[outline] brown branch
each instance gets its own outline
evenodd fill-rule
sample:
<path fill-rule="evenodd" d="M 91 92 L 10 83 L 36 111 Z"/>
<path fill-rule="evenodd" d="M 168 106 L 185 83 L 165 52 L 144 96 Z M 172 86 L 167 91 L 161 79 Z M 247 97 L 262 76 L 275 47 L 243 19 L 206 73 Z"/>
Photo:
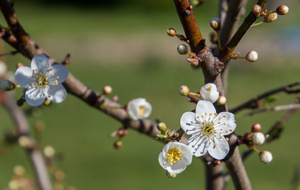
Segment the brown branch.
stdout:
<path fill-rule="evenodd" d="M 291 88 L 295 86 L 300 85 L 300 82 L 296 82 L 294 83 L 277 88 L 266 92 L 260 95 L 256 96 L 255 97 L 240 105 L 235 108 L 228 110 L 233 113 L 238 113 L 236 112 L 243 110 L 241 109 L 249 108 L 253 108 L 253 104 L 257 104 L 256 102 L 271 95 L 281 92 L 292 93 L 296 93 L 299 91 L 291 89 Z"/>
<path fill-rule="evenodd" d="M 252 115 L 264 112 L 276 111 L 291 110 L 296 109 L 300 109 L 300 104 L 298 103 L 292 103 L 294 104 L 285 105 L 281 105 L 268 108 L 262 109 L 261 109 L 248 113 L 243 114 L 246 115 L 252 116 Z"/>
<path fill-rule="evenodd" d="M 47 168 L 43 158 L 39 150 L 35 147 L 36 148 L 26 148 L 26 151 L 32 164 L 34 168 L 37 179 L 37 181 L 38 185 L 41 190 L 52 190 L 53 188 L 49 177 Z M 16 105 L 15 101 L 11 95 L 11 94 L 2 91 L 0 93 L 5 100 L 3 103 L 6 108 L 8 111 L 19 133 L 19 136 L 28 136 L 29 138 L 29 128 L 27 120 L 25 115 L 20 108 Z"/>
<path fill-rule="evenodd" d="M 229 59 L 231 54 L 234 50 L 240 41 L 248 30 L 256 20 L 258 17 L 251 11 L 245 19 L 244 21 L 237 31 L 234 35 L 229 42 L 221 52 L 219 56 L 220 61 L 224 63 Z M 268 1 L 269 0 L 260 0 L 256 3 L 259 5 L 263 8 L 265 8 L 264 7 Z"/>

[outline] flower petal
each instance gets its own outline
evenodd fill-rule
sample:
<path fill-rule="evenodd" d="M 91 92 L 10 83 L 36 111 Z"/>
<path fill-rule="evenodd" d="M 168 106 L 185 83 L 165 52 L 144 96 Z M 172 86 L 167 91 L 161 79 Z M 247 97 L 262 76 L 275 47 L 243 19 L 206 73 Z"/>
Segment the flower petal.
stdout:
<path fill-rule="evenodd" d="M 48 90 L 46 95 L 47 99 L 48 99 L 52 102 L 57 103 L 61 103 L 66 97 L 67 93 L 64 87 L 62 86 L 64 85 L 58 84 L 60 85 L 51 86 L 51 89 Z"/>
<path fill-rule="evenodd" d="M 163 157 L 166 157 L 166 155 L 168 152 L 170 148 L 170 146 L 173 144 L 170 142 L 168 143 L 164 146 L 164 147 L 162 151 L 163 155 Z"/>
<path fill-rule="evenodd" d="M 166 169 L 167 167 L 167 158 L 164 157 L 163 154 L 164 156 L 163 152 L 161 152 L 158 157 L 159 164 L 160 164 L 162 168 Z"/>
<path fill-rule="evenodd" d="M 178 174 L 182 172 L 186 169 L 187 165 L 186 165 L 180 161 L 173 164 L 174 165 L 167 164 L 166 170 L 171 173 L 174 174 Z"/>
<path fill-rule="evenodd" d="M 235 119 L 235 115 L 229 112 L 222 112 L 217 115 L 217 116 L 214 120 L 215 125 L 214 125 L 216 134 L 217 133 L 222 133 L 222 135 L 226 135 L 230 134 L 235 130 L 236 126 Z"/>
<path fill-rule="evenodd" d="M 214 139 L 214 144 L 215 142 L 216 146 L 210 146 L 208 149 L 209 154 L 216 159 L 220 160 L 224 159 L 229 152 L 230 148 L 228 143 L 223 135 L 216 134 L 216 137 Z"/>
<path fill-rule="evenodd" d="M 181 116 L 180 123 L 181 127 L 188 135 L 192 135 L 193 134 L 197 131 L 199 132 L 200 130 L 200 126 L 199 122 L 197 122 L 195 117 L 196 117 L 195 113 L 191 112 L 186 112 Z M 197 126 L 197 129 L 194 127 Z"/>
<path fill-rule="evenodd" d="M 207 84 L 202 87 L 201 87 L 200 91 L 201 99 L 212 102 L 213 103 L 218 100 L 219 96 L 219 92 L 217 90 L 217 86 L 213 83 L 207 83 Z"/>
<path fill-rule="evenodd" d="M 208 101 L 200 100 L 199 100 L 196 107 L 196 118 L 198 118 L 198 120 L 202 122 L 206 120 L 208 120 L 208 119 L 210 112 L 214 117 L 214 115 L 216 112 L 216 111 L 212 103 Z"/>
<path fill-rule="evenodd" d="M 55 85 L 55 80 L 57 80 L 57 83 L 60 84 L 65 81 L 69 74 L 69 73 L 65 66 L 57 64 L 51 66 L 52 70 L 53 71 L 50 71 L 48 76 L 49 84 L 51 85 Z"/>
<path fill-rule="evenodd" d="M 16 83 L 20 85 L 23 88 L 27 88 L 31 85 L 30 84 L 35 82 L 35 80 L 36 79 L 32 78 L 32 71 L 30 67 L 24 66 L 22 67 L 20 67 L 16 70 L 14 78 L 15 78 Z"/>
<path fill-rule="evenodd" d="M 25 94 L 25 101 L 30 105 L 36 107 L 34 106 L 38 106 L 42 104 L 45 100 L 45 96 L 43 96 L 44 92 L 44 89 L 40 88 L 38 88 L 32 87 L 34 88 L 29 87 Z"/>
<path fill-rule="evenodd" d="M 193 150 L 192 154 L 196 157 L 199 157 L 205 154 L 207 151 L 209 140 L 204 136 L 199 137 L 201 138 L 197 138 L 197 136 L 193 136 L 189 139 L 189 143 L 188 146 Z"/>
<path fill-rule="evenodd" d="M 45 71 L 52 66 L 51 65 L 51 64 L 49 60 L 46 55 L 42 54 L 37 54 L 39 55 L 34 56 L 31 62 L 31 68 L 32 70 L 36 70 L 36 68 L 39 72 L 40 70 L 44 73 L 46 73 Z"/>

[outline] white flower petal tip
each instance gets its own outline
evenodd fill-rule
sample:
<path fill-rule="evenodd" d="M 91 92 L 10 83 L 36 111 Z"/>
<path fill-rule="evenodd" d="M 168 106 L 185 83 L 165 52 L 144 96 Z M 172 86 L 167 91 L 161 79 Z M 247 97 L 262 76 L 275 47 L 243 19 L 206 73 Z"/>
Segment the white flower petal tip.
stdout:
<path fill-rule="evenodd" d="M 168 170 L 166 171 L 172 174 L 172 175 L 177 174 L 178 174 L 184 171 L 187 166 L 191 164 L 192 160 L 192 150 L 186 145 L 182 143 L 176 142 L 170 142 L 164 146 L 163 151 L 159 154 L 158 159 L 159 163 L 163 169 Z"/>
<path fill-rule="evenodd" d="M 261 152 L 260 151 L 259 156 L 260 160 L 264 163 L 267 164 L 271 162 L 273 158 L 272 153 L 268 151 L 265 150 Z"/>
<path fill-rule="evenodd" d="M 250 62 L 254 62 L 258 60 L 258 53 L 255 51 L 251 51 L 249 52 L 248 52 L 246 56 L 246 60 Z"/>
<path fill-rule="evenodd" d="M 213 83 L 207 83 L 207 84 L 202 87 L 201 86 L 200 93 L 201 99 L 212 102 L 212 103 L 216 102 L 219 98 L 219 92 L 217 90 L 217 86 Z"/>
<path fill-rule="evenodd" d="M 192 154 L 196 157 L 200 157 L 208 152 L 213 158 L 220 160 L 224 159 L 229 152 L 230 148 L 229 149 L 228 138 L 224 136 L 231 134 L 236 128 L 235 118 L 234 114 L 227 112 L 222 112 L 217 114 L 215 109 L 212 103 L 208 101 L 204 101 L 200 100 L 197 104 L 195 113 L 191 112 L 186 112 L 181 116 L 180 124 L 183 130 L 189 135 L 191 135 L 188 142 L 188 146 L 193 150 Z"/>
<path fill-rule="evenodd" d="M 142 98 L 138 98 L 130 101 L 127 105 L 127 112 L 130 118 L 134 120 L 143 119 L 149 117 L 152 111 L 152 107 L 150 103 L 145 100 L 147 99 Z"/>
<path fill-rule="evenodd" d="M 61 84 L 68 76 L 69 72 L 64 66 L 60 65 L 53 65 L 53 67 L 47 57 L 43 54 L 39 54 L 34 56 L 31 62 L 31 67 L 25 67 L 27 66 L 20 67 L 16 70 L 15 75 L 15 80 L 22 88 L 27 89 L 25 96 L 25 100 L 29 105 L 34 106 L 38 106 L 42 104 L 46 99 L 50 100 L 51 102 L 58 103 L 62 102 L 66 96 L 66 92 L 64 88 Z"/>

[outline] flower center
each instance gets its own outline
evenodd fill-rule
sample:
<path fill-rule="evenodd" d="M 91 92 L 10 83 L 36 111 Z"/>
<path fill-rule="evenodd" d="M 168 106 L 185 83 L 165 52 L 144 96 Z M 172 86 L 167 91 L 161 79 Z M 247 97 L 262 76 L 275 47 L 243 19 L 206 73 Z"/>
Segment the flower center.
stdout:
<path fill-rule="evenodd" d="M 145 111 L 145 110 L 144 106 L 139 106 L 139 114 L 140 116 L 144 115 Z"/>
<path fill-rule="evenodd" d="M 210 87 L 205 90 L 210 92 L 211 90 L 211 88 Z"/>
<path fill-rule="evenodd" d="M 206 120 L 203 124 L 203 128 L 201 129 L 200 133 L 208 137 L 214 134 L 214 128 L 215 130 L 214 125 L 212 122 L 207 122 Z"/>
<path fill-rule="evenodd" d="M 181 152 L 182 154 L 182 151 L 176 148 L 171 148 L 173 149 L 169 149 L 168 153 L 166 155 L 168 158 L 169 163 L 172 165 L 177 161 L 179 161 L 183 158 L 180 157 L 182 157 Z"/>

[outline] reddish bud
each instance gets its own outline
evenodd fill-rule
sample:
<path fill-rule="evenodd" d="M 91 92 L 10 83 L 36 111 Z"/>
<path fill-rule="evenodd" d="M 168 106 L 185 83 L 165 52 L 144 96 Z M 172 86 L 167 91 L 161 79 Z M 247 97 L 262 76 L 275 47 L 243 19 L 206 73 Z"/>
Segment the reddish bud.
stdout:
<path fill-rule="evenodd" d="M 276 12 L 280 15 L 286 15 L 289 11 L 289 10 L 288 6 L 284 5 L 279 5 L 281 6 L 277 7 Z"/>
<path fill-rule="evenodd" d="M 123 144 L 122 141 L 116 141 L 114 144 L 114 148 L 118 149 L 122 147 Z"/>
<path fill-rule="evenodd" d="M 108 95 L 112 93 L 112 87 L 107 85 L 103 87 L 102 92 L 104 95 Z"/>
<path fill-rule="evenodd" d="M 188 87 L 184 85 L 182 85 L 178 90 L 180 95 L 185 96 L 189 95 L 190 93 L 190 91 Z"/>
<path fill-rule="evenodd" d="M 258 123 L 257 123 L 253 125 L 251 129 L 252 132 L 257 132 L 261 130 L 261 125 Z"/>
<path fill-rule="evenodd" d="M 182 44 L 178 46 L 177 49 L 178 53 L 182 55 L 184 55 L 188 53 L 188 47 L 186 45 Z"/>
<path fill-rule="evenodd" d="M 260 6 L 256 4 L 255 4 L 253 8 L 252 7 L 252 12 L 255 14 L 253 15 L 260 16 L 261 10 L 261 6 Z"/>
<path fill-rule="evenodd" d="M 270 23 L 271 22 L 275 21 L 277 19 L 278 15 L 277 13 L 271 13 L 267 14 L 264 18 L 264 22 Z"/>
<path fill-rule="evenodd" d="M 170 28 L 167 30 L 167 34 L 172 37 L 176 36 L 176 30 L 172 28 Z"/>
<path fill-rule="evenodd" d="M 221 23 L 219 18 L 215 17 L 211 19 L 210 20 L 210 26 L 212 27 L 214 31 L 219 31 L 221 27 Z"/>

